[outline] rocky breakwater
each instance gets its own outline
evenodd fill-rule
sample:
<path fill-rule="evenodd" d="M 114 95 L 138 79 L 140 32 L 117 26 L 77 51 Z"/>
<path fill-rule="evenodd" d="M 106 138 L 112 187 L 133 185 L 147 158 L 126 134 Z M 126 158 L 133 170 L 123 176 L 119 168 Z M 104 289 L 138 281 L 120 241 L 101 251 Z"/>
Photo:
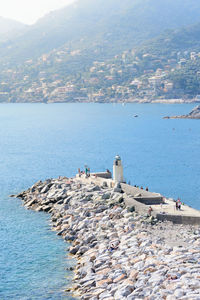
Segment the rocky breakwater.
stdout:
<path fill-rule="evenodd" d="M 200 105 L 199 105 L 195 107 L 190 113 L 186 115 L 174 116 L 169 117 L 169 116 L 163 118 L 166 119 L 200 119 Z"/>
<path fill-rule="evenodd" d="M 181 299 L 200 299 L 200 230 L 196 227 L 177 225 L 168 222 L 160 223 L 145 215 L 140 215 L 131 208 L 126 208 L 123 200 L 124 196 L 119 185 L 112 189 L 105 184 L 98 186 L 94 184 L 82 184 L 76 179 L 60 178 L 37 183 L 27 190 L 18 195 L 24 202 L 25 207 L 39 211 L 51 212 L 52 228 L 67 241 L 71 243 L 69 253 L 77 258 L 77 265 L 74 271 L 75 275 L 73 282 L 73 287 L 69 289 L 80 299 L 133 300 L 137 299 L 156 300 L 164 299 L 168 300 Z"/>

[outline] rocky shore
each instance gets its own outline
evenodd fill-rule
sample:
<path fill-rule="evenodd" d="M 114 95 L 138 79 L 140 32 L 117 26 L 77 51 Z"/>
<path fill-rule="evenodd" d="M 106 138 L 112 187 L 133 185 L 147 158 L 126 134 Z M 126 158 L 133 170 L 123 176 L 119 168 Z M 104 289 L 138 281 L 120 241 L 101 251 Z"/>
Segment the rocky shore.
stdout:
<path fill-rule="evenodd" d="M 190 113 L 186 115 L 174 116 L 169 117 L 169 116 L 163 118 L 166 119 L 200 119 L 200 105 L 199 105 L 195 107 Z"/>
<path fill-rule="evenodd" d="M 62 177 L 57 179 L 50 179 L 43 182 L 39 181 L 26 191 L 16 196 L 22 199 L 26 208 L 51 213 L 52 229 L 66 241 L 71 243 L 69 253 L 75 256 L 77 260 L 73 285 L 69 290 L 79 299 L 129 300 L 144 299 L 149 300 L 200 299 L 200 228 L 191 226 L 175 225 L 169 222 L 160 222 L 145 214 L 141 215 L 134 211 L 134 207 L 127 208 L 124 203 L 124 197 L 119 184 L 112 188 L 108 187 L 105 181 L 100 187 L 94 183 L 83 183 L 76 178 L 70 179 Z"/>

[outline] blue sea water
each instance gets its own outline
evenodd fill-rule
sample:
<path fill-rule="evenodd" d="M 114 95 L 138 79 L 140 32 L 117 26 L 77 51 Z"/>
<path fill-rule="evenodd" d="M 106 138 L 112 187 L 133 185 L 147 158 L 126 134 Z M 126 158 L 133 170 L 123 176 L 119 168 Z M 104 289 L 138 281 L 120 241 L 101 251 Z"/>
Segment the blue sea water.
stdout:
<path fill-rule="evenodd" d="M 159 192 L 168 197 L 180 198 L 186 203 L 200 210 L 200 161 L 199 157 L 200 141 L 200 120 L 170 120 L 162 119 L 163 116 L 188 113 L 195 105 L 128 104 L 124 106 L 117 104 L 54 104 L 50 105 L 38 104 L 0 104 L 0 245 L 0 299 L 71 299 L 69 295 L 63 294 L 63 290 L 70 282 L 71 273 L 66 271 L 66 267 L 74 262 L 65 256 L 67 245 L 49 229 L 49 215 L 25 210 L 20 200 L 9 198 L 9 194 L 17 193 L 29 187 L 36 181 L 61 176 L 73 176 L 79 167 L 82 168 L 87 163 L 93 171 L 101 171 L 112 168 L 113 159 L 116 154 L 120 154 L 124 165 L 124 173 L 127 181 L 144 187 L 148 186 L 150 191 Z M 133 118 L 136 113 L 139 118 Z"/>

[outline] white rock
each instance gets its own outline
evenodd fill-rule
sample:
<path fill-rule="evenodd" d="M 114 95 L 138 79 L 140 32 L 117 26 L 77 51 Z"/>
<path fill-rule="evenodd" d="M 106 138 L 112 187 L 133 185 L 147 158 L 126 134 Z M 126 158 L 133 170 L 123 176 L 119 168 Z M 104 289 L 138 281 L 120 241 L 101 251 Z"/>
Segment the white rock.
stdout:
<path fill-rule="evenodd" d="M 179 300 L 184 294 L 184 293 L 183 289 L 176 289 L 174 293 L 174 296 L 178 298 Z"/>
<path fill-rule="evenodd" d="M 134 289 L 134 287 L 130 285 L 126 285 L 128 286 L 125 286 L 118 290 L 117 291 L 114 296 L 115 300 L 120 300 L 123 298 L 121 297 L 126 297 L 132 293 Z"/>

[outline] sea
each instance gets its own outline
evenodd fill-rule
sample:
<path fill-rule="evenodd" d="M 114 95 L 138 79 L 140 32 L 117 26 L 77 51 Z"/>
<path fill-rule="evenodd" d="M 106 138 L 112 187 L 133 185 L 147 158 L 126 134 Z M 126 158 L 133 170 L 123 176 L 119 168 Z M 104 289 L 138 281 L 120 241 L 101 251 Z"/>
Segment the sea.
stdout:
<path fill-rule="evenodd" d="M 69 246 L 50 229 L 50 219 L 48 214 L 26 210 L 19 199 L 9 197 L 9 195 L 18 193 L 32 185 L 37 181 L 62 176 L 72 177 L 76 174 L 78 168 L 83 169 L 85 164 L 89 165 L 91 172 L 111 170 L 114 158 L 117 154 L 121 156 L 124 169 L 124 175 L 127 182 L 139 186 L 148 187 L 150 191 L 158 192 L 167 197 L 179 198 L 185 203 L 200 210 L 200 120 L 176 119 L 163 119 L 164 116 L 188 114 L 195 105 L 191 104 L 98 104 L 0 104 L 0 296 L 1 300 L 13 299 L 17 300 L 40 299 L 75 299 L 64 291 L 71 284 L 72 272 L 68 271 L 69 266 L 73 266 L 76 262 L 66 254 Z"/>

